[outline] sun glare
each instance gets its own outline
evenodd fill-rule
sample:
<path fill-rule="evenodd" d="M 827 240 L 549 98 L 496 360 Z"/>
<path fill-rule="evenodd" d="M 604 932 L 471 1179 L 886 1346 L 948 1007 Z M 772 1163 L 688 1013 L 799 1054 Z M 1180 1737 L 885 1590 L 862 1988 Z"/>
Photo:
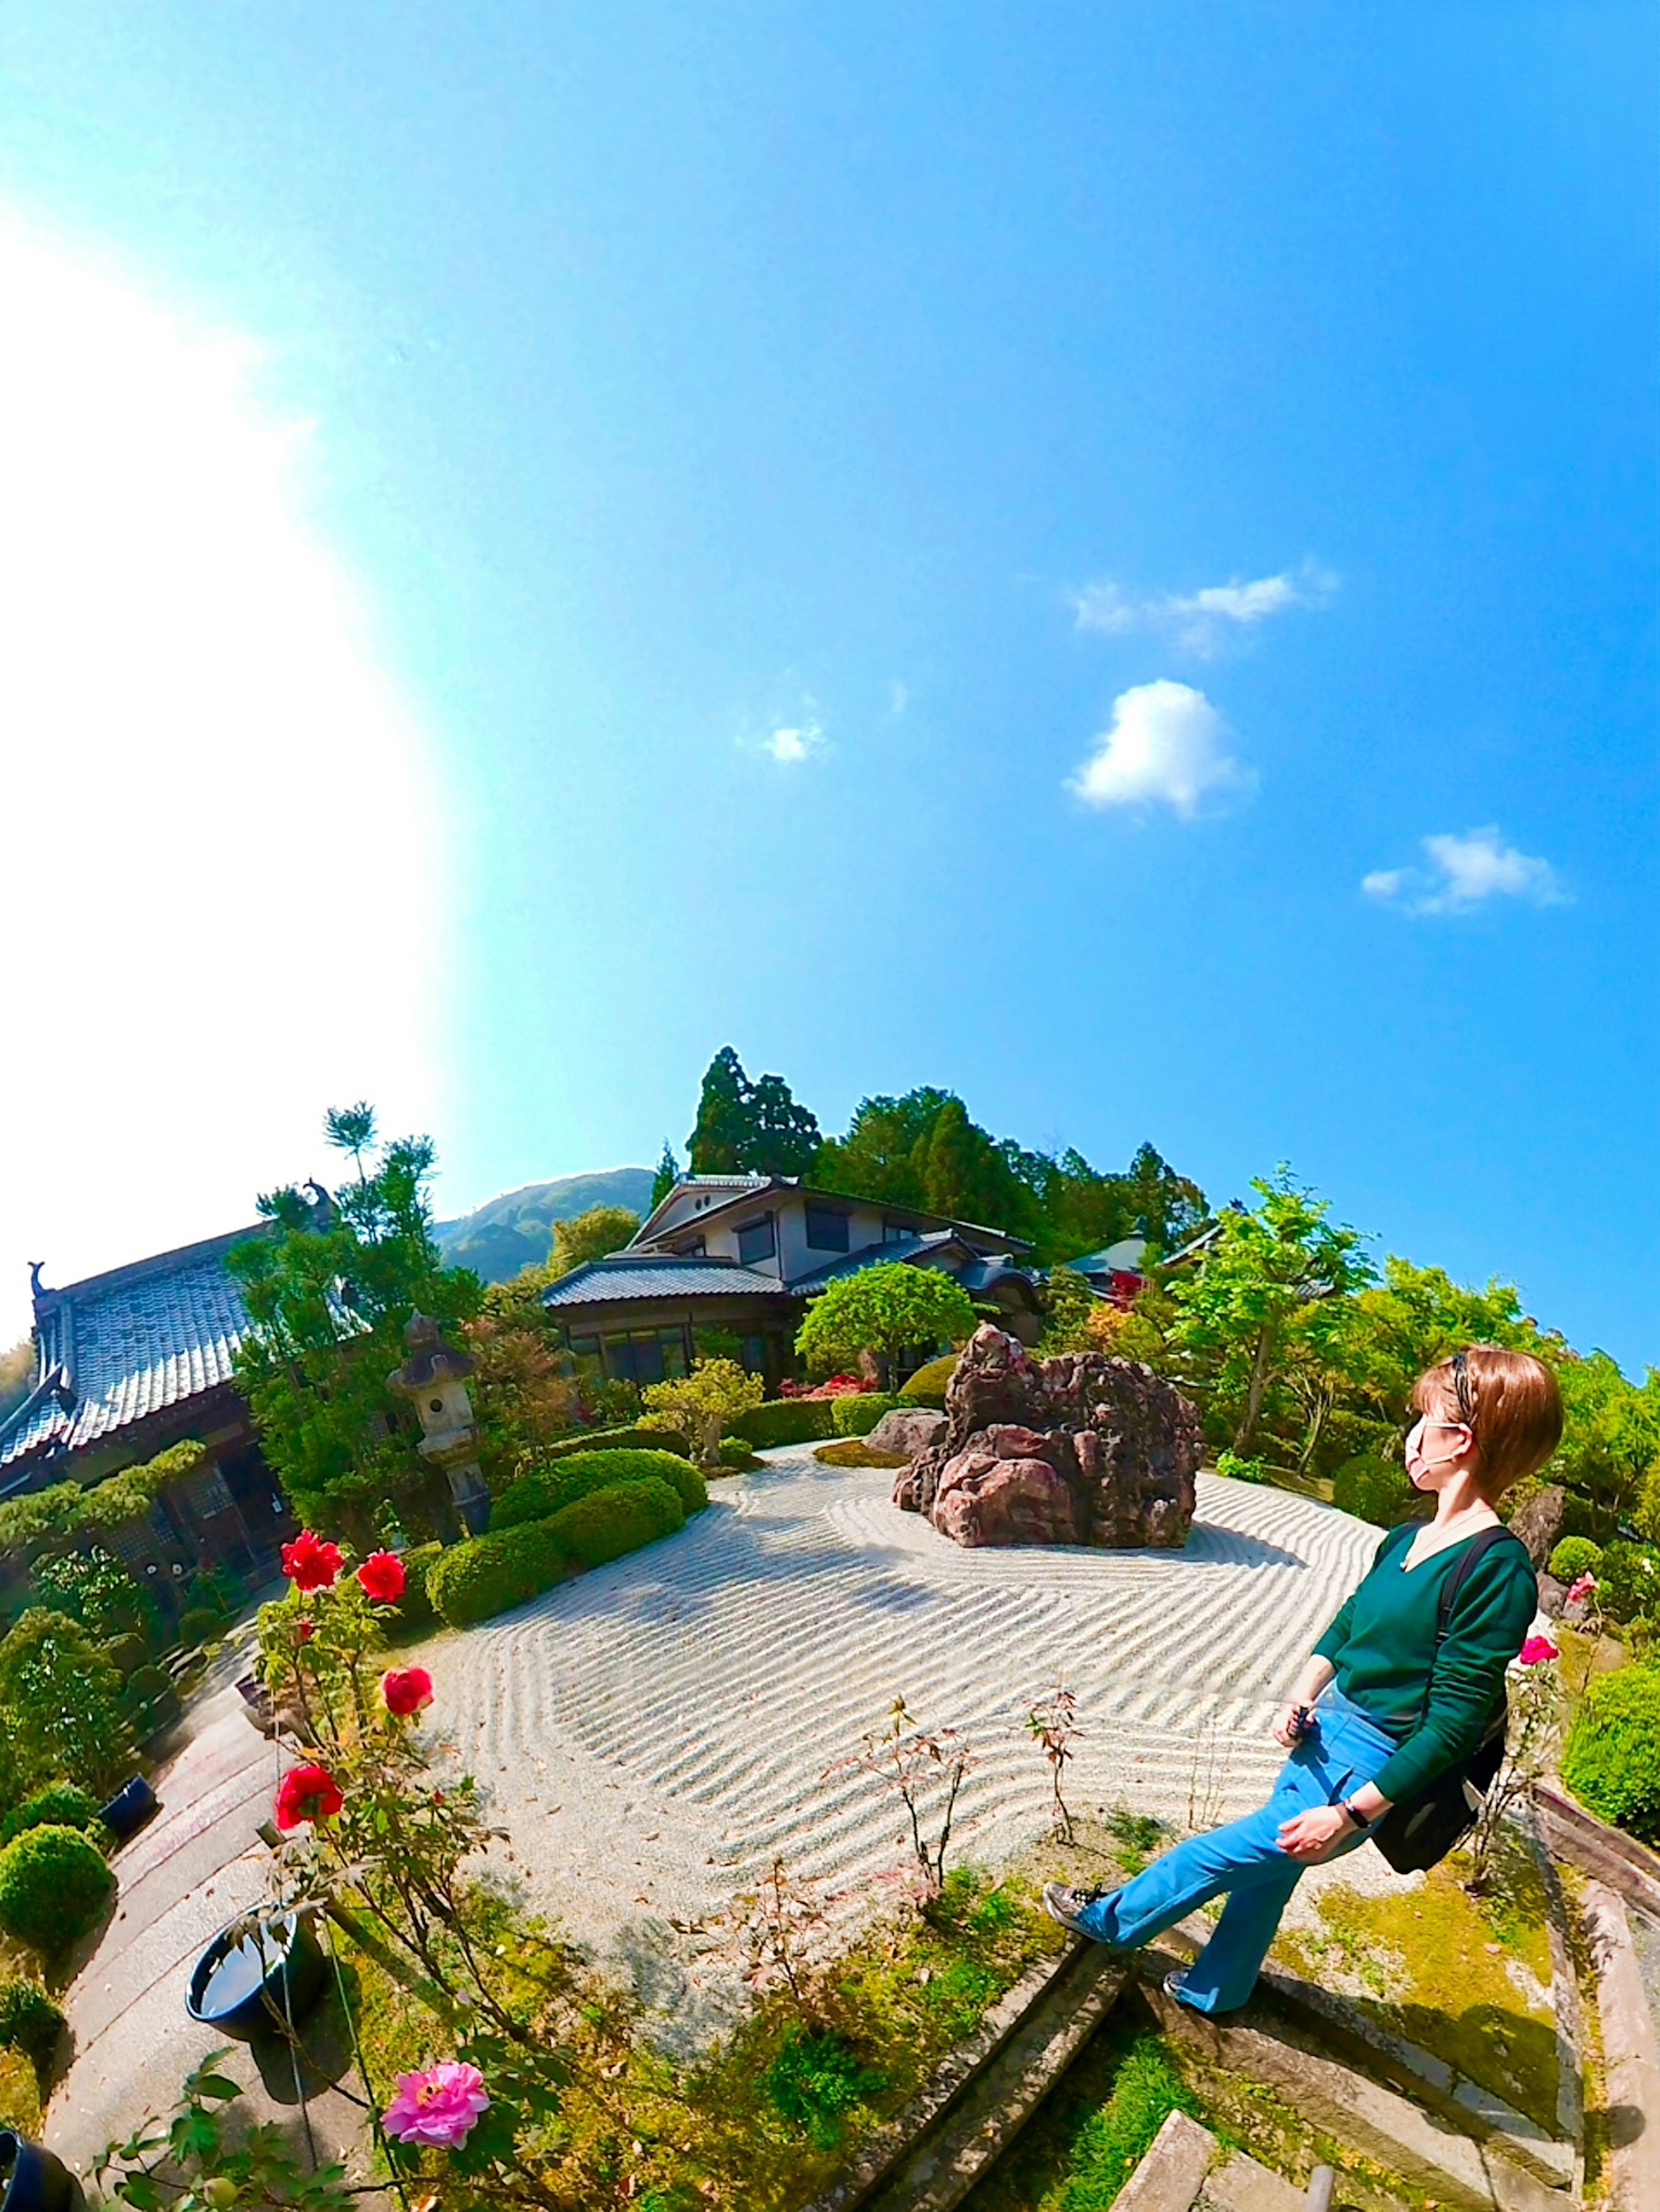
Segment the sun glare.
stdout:
<path fill-rule="evenodd" d="M 325 1104 L 368 1095 L 392 1128 L 432 1126 L 439 1100 L 441 842 L 435 780 L 422 737 L 378 658 L 355 586 L 307 520 L 303 486 L 316 431 L 258 396 L 259 347 L 246 337 L 192 326 L 120 276 L 0 220 L 0 287 L 9 328 L 0 364 L 0 799 L 6 826 L 0 890 L 7 974 L 5 1079 L 0 1088 L 0 1346 L 27 1326 L 26 1258 L 41 1258 L 55 1283 L 251 1219 L 255 1189 L 293 1174 L 326 1173 L 318 1127 Z"/>

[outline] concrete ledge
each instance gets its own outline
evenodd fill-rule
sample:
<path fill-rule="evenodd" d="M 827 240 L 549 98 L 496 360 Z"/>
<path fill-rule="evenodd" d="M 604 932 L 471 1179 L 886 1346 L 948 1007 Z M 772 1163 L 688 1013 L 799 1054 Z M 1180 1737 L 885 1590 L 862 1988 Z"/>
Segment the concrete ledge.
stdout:
<path fill-rule="evenodd" d="M 1623 1832 L 1601 1821 L 1557 1787 L 1541 1783 L 1535 1784 L 1534 1800 L 1547 1844 L 1553 1853 L 1605 1884 L 1653 1916 L 1660 1918 L 1660 1856 Z"/>
<path fill-rule="evenodd" d="M 1215 2212 L 1304 2212 L 1306 2193 L 1243 2152 L 1235 2152 L 1222 2166 L 1207 2175 L 1200 2203 Z"/>
<path fill-rule="evenodd" d="M 1622 1899 L 1606 1886 L 1593 1881 L 1587 1884 L 1583 1915 L 1596 1976 L 1598 2010 L 1602 2027 L 1609 2150 L 1608 2165 L 1614 2203 L 1620 2212 L 1653 2212 L 1660 2204 L 1660 2041 L 1642 1982 Z"/>
<path fill-rule="evenodd" d="M 1177 2109 L 1170 2112 L 1139 2166 L 1114 2200 L 1112 2212 L 1190 2212 L 1218 2148 L 1213 2134 Z"/>

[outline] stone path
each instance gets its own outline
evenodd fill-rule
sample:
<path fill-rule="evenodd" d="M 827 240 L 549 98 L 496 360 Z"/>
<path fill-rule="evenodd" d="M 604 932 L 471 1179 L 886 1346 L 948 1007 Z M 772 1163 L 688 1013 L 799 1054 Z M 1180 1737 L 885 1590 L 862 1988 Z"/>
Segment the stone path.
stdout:
<path fill-rule="evenodd" d="M 902 1692 L 923 1725 L 964 1729 L 980 1757 L 959 1802 L 959 1852 L 989 1862 L 1037 1838 L 1044 1827 L 1047 1771 L 1022 1725 L 1026 1710 L 1061 1677 L 1077 1692 L 1083 1729 L 1068 1794 L 1079 1808 L 1123 1802 L 1186 1823 L 1231 1817 L 1258 1799 L 1280 1760 L 1266 1725 L 1298 1661 L 1371 1559 L 1377 1532 L 1331 1509 L 1272 1488 L 1201 1475 L 1198 1521 L 1181 1553 L 961 1549 L 890 1504 L 887 1471 L 831 1469 L 796 1450 L 775 1453 L 763 1470 L 715 1486 L 710 1506 L 676 1537 L 559 1588 L 499 1621 L 429 1649 L 440 1729 L 488 1789 L 526 1887 L 574 1933 L 631 1973 L 646 2000 L 696 2019 L 698 1983 L 671 1927 L 708 1915 L 780 1851 L 796 1870 L 860 1898 L 899 1856 L 898 1808 L 863 1777 L 827 1775 Z"/>

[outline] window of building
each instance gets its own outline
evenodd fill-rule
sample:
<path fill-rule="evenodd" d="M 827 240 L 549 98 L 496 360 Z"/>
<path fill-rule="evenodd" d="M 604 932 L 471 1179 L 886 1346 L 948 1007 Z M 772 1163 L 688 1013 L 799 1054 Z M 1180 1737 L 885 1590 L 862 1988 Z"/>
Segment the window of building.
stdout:
<path fill-rule="evenodd" d="M 774 1256 L 776 1249 L 775 1218 L 769 1213 L 757 1220 L 740 1225 L 737 1231 L 739 1261 L 746 1265 Z"/>
<path fill-rule="evenodd" d="M 678 1327 L 606 1335 L 603 1341 L 604 1364 L 607 1376 L 642 1385 L 684 1376 L 688 1370 L 684 1332 Z"/>
<path fill-rule="evenodd" d="M 885 1218 L 883 1227 L 883 1243 L 892 1243 L 909 1238 L 917 1233 L 914 1224 Z"/>
<path fill-rule="evenodd" d="M 810 1249 L 846 1254 L 849 1248 L 849 1218 L 846 1211 L 809 1201 L 806 1206 L 806 1242 Z"/>

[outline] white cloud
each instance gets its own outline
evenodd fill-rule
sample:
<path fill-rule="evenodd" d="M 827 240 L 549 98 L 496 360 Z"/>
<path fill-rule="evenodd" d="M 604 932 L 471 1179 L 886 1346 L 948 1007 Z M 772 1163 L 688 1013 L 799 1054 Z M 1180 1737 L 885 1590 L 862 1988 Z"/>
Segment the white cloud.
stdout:
<path fill-rule="evenodd" d="M 54 1284 L 251 1220 L 257 1190 L 330 1167 L 318 1127 L 326 1104 L 368 1096 L 392 1131 L 435 1126 L 445 1049 L 445 821 L 423 738 L 379 659 L 354 585 L 314 532 L 305 507 L 318 434 L 257 396 L 260 349 L 246 336 L 204 329 L 147 297 L 127 279 L 0 218 L 0 286 L 9 330 L 0 368 L 0 700 L 6 835 L 0 881 L 0 939 L 12 951 L 12 1072 L 0 1097 L 0 1343 L 27 1326 L 26 1258 L 41 1258 Z"/>
<path fill-rule="evenodd" d="M 903 716 L 908 707 L 910 695 L 908 686 L 902 681 L 896 679 L 891 681 L 888 688 L 888 714 L 891 719 L 897 719 Z"/>
<path fill-rule="evenodd" d="M 762 742 L 762 747 L 777 762 L 783 764 L 794 764 L 805 762 L 825 743 L 822 727 L 816 719 L 809 718 L 798 725 L 775 728 Z"/>
<path fill-rule="evenodd" d="M 1190 819 L 1207 793 L 1242 793 L 1255 784 L 1255 775 L 1231 757 L 1225 748 L 1229 733 L 1225 719 L 1201 691 L 1174 681 L 1161 679 L 1127 690 L 1114 701 L 1112 724 L 1094 739 L 1095 748 L 1067 787 L 1087 804 L 1101 807 L 1163 802 Z"/>
<path fill-rule="evenodd" d="M 1310 562 L 1298 570 L 1249 580 L 1236 579 L 1190 593 L 1136 597 L 1110 579 L 1090 584 L 1071 596 L 1078 629 L 1116 635 L 1142 629 L 1169 638 L 1183 649 L 1206 658 L 1220 649 L 1231 633 L 1249 629 L 1286 610 L 1320 606 L 1337 589 L 1338 577 Z"/>
<path fill-rule="evenodd" d="M 1497 828 L 1490 825 L 1458 836 L 1442 833 L 1426 836 L 1420 842 L 1432 866 L 1427 868 L 1375 871 L 1362 878 L 1362 892 L 1383 902 L 1400 900 L 1404 910 L 1418 915 L 1466 912 L 1492 897 L 1515 897 L 1541 906 L 1565 903 L 1570 896 L 1550 864 L 1504 843 Z"/>

